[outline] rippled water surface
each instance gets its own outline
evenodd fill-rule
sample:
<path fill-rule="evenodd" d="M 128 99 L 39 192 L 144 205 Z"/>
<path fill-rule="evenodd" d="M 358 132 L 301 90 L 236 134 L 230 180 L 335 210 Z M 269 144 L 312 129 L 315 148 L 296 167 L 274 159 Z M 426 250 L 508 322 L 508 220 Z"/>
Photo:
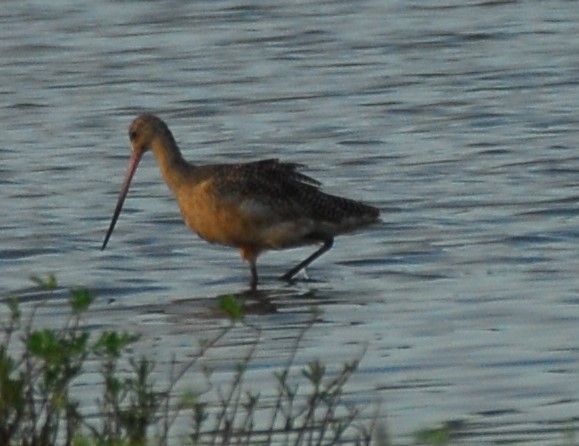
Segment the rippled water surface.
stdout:
<path fill-rule="evenodd" d="M 226 323 L 213 312 L 218 295 L 245 291 L 250 273 L 235 251 L 206 244 L 188 231 L 150 153 L 144 157 L 107 251 L 99 251 L 129 157 L 128 123 L 143 110 L 157 113 L 168 122 L 187 159 L 200 164 L 275 157 L 308 165 L 306 172 L 324 183 L 325 190 L 370 202 L 382 209 L 383 222 L 369 230 L 337 239 L 334 248 L 309 268 L 309 278 L 288 286 L 275 278 L 312 251 L 305 249 L 265 254 L 259 262 L 266 308 L 259 308 L 247 318 L 263 330 L 253 380 L 266 376 L 286 358 L 292 336 L 306 323 L 312 303 L 322 310 L 321 320 L 305 337 L 299 363 L 315 357 L 336 365 L 367 350 L 351 388 L 354 398 L 367 402 L 379 395 L 391 434 L 402 439 L 416 429 L 453 419 L 466 420 L 462 441 L 474 445 L 510 440 L 523 444 L 556 444 L 579 411 L 579 184 L 578 120 L 579 88 L 579 7 L 573 1 L 362 1 L 280 2 L 258 1 L 114 1 L 86 4 L 60 1 L 5 1 L 0 13 L 0 89 L 1 293 L 27 288 L 30 274 L 55 273 L 63 287 L 85 285 L 97 290 L 99 298 L 90 317 L 94 325 L 142 332 L 141 347 L 161 358 L 187 357 L 199 336 L 207 336 Z M 40 314 L 53 324 L 64 311 L 66 292 L 55 293 Z M 227 370 L 235 349 L 227 343 L 213 353 Z M 237 342 L 243 344 L 246 335 L 241 328 Z"/>

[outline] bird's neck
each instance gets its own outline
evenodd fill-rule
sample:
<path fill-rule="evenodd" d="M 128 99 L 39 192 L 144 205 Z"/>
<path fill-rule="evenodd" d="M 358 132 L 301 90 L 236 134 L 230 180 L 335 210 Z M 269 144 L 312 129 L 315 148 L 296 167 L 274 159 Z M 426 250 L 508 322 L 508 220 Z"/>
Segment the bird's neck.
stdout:
<path fill-rule="evenodd" d="M 161 172 L 169 188 L 175 193 L 183 183 L 187 181 L 188 173 L 193 167 L 183 157 L 173 137 L 169 134 L 156 138 L 151 145 L 151 149 L 154 153 L 160 166 Z"/>

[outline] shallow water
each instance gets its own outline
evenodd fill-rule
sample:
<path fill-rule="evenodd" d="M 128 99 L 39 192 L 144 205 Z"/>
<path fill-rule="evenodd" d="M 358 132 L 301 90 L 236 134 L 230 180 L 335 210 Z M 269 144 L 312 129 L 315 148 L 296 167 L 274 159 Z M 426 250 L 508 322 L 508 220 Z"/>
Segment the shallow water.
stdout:
<path fill-rule="evenodd" d="M 383 209 L 383 222 L 372 229 L 337 239 L 334 248 L 309 268 L 310 280 L 287 286 L 275 278 L 312 250 L 305 249 L 267 254 L 260 258 L 259 268 L 268 305 L 255 307 L 248 319 L 263 330 L 253 381 L 257 382 L 285 360 L 292 336 L 307 322 L 312 303 L 322 310 L 321 320 L 304 339 L 301 363 L 315 356 L 336 365 L 368 349 L 351 389 L 362 402 L 379 396 L 393 437 L 402 439 L 416 429 L 452 419 L 465 419 L 463 444 L 491 444 L 499 440 L 528 444 L 558 444 L 564 428 L 579 415 L 579 363 L 578 200 L 577 107 L 579 100 L 579 9 L 573 1 L 456 1 L 272 2 L 202 1 L 108 2 L 90 6 L 62 0 L 50 3 L 8 1 L 0 13 L 0 78 L 2 136 L 0 178 L 2 200 L 0 258 L 2 294 L 26 288 L 28 275 L 54 272 L 63 286 L 87 285 L 100 295 L 90 320 L 98 327 L 131 328 L 143 334 L 142 348 L 168 361 L 171 355 L 187 357 L 197 337 L 209 335 L 225 323 L 214 311 L 217 296 L 246 290 L 249 272 L 235 251 L 206 244 L 188 232 L 150 154 L 144 158 L 106 252 L 99 251 L 129 157 L 127 126 L 138 113 L 151 110 L 166 119 L 189 161 L 204 163 L 276 157 L 309 165 L 306 173 L 322 181 L 327 191 L 364 200 Z M 41 313 L 46 323 L 56 323 L 64 308 L 65 291 L 54 294 Z M 231 366 L 232 348 L 223 345 L 215 354 L 225 370 Z"/>

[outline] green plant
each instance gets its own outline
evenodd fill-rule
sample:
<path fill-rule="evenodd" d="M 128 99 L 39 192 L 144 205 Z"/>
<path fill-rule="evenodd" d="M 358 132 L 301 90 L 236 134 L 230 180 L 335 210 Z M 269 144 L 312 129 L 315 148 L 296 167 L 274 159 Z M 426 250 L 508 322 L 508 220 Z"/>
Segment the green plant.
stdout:
<path fill-rule="evenodd" d="M 316 321 L 316 312 L 295 339 L 288 362 L 275 375 L 274 406 L 262 404 L 261 393 L 254 391 L 244 382 L 260 343 L 261 330 L 244 323 L 243 303 L 229 295 L 221 299 L 220 306 L 232 322 L 211 339 L 200 341 L 198 349 L 190 361 L 178 369 L 176 359 L 172 362 L 167 383 L 157 384 L 153 379 L 155 364 L 152 360 L 127 354 L 130 347 L 138 341 L 139 337 L 124 331 L 107 330 L 97 333 L 86 328 L 84 322 L 94 297 L 87 289 L 79 288 L 70 290 L 69 313 L 60 329 L 35 328 L 36 305 L 25 319 L 17 297 L 6 300 L 9 316 L 1 326 L 3 338 L 0 347 L 0 446 L 125 446 L 166 445 L 176 440 L 169 434 L 178 417 L 190 421 L 189 444 L 230 445 L 278 444 L 301 445 L 370 444 L 378 416 L 377 412 L 363 420 L 361 409 L 345 402 L 346 384 L 357 369 L 362 355 L 344 364 L 340 370 L 330 373 L 320 361 L 313 361 L 301 368 L 294 366 L 302 339 Z M 207 386 L 217 390 L 212 393 L 191 391 L 183 393 L 175 400 L 172 396 L 178 383 L 191 374 L 211 380 L 212 373 L 200 363 L 208 350 L 213 348 L 237 326 L 251 330 L 255 337 L 241 360 L 235 366 L 232 380 L 225 386 Z M 82 408 L 86 401 L 76 399 L 72 391 L 74 383 L 84 371 L 87 361 L 100 364 L 101 390 L 97 401 L 99 412 L 96 418 L 85 415 Z M 51 292 L 59 288 L 55 276 L 32 279 L 37 285 Z M 269 414 L 264 424 L 264 413 Z"/>
<path fill-rule="evenodd" d="M 84 289 L 71 290 L 70 304 L 73 311 L 62 330 L 34 329 L 32 324 L 34 316 L 34 311 L 28 321 L 22 325 L 22 315 L 16 298 L 8 300 L 10 318 L 2 327 L 4 338 L 0 351 L 0 445 L 48 445 L 55 444 L 60 436 L 64 437 L 64 444 L 70 444 L 82 417 L 78 410 L 78 403 L 70 397 L 71 381 L 81 373 L 82 366 L 88 354 L 88 333 L 80 329 L 80 318 L 83 311 L 90 305 L 91 295 Z M 9 348 L 14 341 L 14 334 L 19 330 L 23 331 L 22 340 L 22 355 L 17 358 L 10 357 Z M 34 281 L 50 291 L 56 289 L 56 280 L 50 275 L 45 281 L 34 277 Z"/>
<path fill-rule="evenodd" d="M 273 373 L 277 386 L 273 398 L 268 404 L 268 412 L 264 414 L 261 391 L 256 392 L 244 384 L 244 378 L 255 354 L 259 342 L 260 330 L 253 327 L 248 327 L 255 332 L 255 342 L 249 346 L 244 357 L 236 366 L 234 376 L 225 387 L 217 389 L 218 398 L 216 410 L 211 413 L 207 410 L 207 403 L 202 400 L 202 395 L 191 393 L 187 401 L 192 416 L 191 420 L 193 429 L 190 438 L 192 444 L 225 444 L 248 445 L 260 444 L 305 445 L 329 445 L 346 444 L 367 445 L 371 443 L 378 416 L 377 411 L 367 416 L 370 421 L 362 422 L 362 409 L 345 402 L 346 385 L 357 369 L 363 353 L 357 358 L 343 364 L 340 370 L 330 373 L 320 360 L 315 360 L 302 367 L 295 367 L 302 340 L 318 318 L 319 311 L 313 309 L 311 318 L 295 339 L 291 348 L 288 360 L 281 370 Z M 387 440 L 381 444 L 388 445 Z"/>
<path fill-rule="evenodd" d="M 414 436 L 417 444 L 424 444 L 436 446 L 450 446 L 452 440 L 464 425 L 464 422 L 460 420 L 449 420 L 441 425 L 429 428 L 424 428 L 417 431 Z"/>

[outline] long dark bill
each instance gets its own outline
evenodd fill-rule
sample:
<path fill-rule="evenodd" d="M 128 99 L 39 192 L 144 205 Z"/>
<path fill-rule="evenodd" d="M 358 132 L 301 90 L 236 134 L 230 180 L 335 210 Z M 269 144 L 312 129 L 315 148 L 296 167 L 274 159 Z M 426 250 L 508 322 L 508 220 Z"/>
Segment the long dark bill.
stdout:
<path fill-rule="evenodd" d="M 104 250 L 113 231 L 129 189 L 130 184 L 144 151 L 133 151 L 130 159 L 128 168 L 118 199 L 111 222 L 110 226 L 105 237 L 101 250 Z"/>

